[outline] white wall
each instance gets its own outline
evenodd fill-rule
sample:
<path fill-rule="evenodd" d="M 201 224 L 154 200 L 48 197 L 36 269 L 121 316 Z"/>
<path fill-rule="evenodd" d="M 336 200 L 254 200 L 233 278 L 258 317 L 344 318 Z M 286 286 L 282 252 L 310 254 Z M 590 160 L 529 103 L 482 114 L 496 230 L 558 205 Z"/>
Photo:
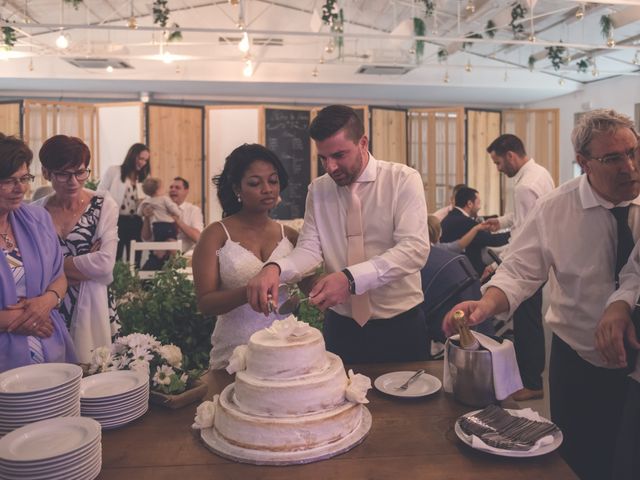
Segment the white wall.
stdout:
<path fill-rule="evenodd" d="M 132 144 L 144 141 L 142 128 L 143 104 L 126 103 L 122 105 L 111 104 L 107 105 L 97 105 L 98 119 L 99 159 L 99 171 L 96 176 L 102 175 L 109 166 L 122 164 L 128 150 Z"/>
<path fill-rule="evenodd" d="M 528 104 L 525 108 L 560 108 L 560 179 L 561 183 L 573 178 L 574 174 L 572 165 L 574 154 L 570 139 L 570 135 L 574 125 L 574 114 L 599 108 L 610 108 L 634 118 L 634 105 L 640 103 L 640 80 L 634 76 L 628 76 L 605 80 L 585 85 L 583 89 L 574 93 L 544 101 Z"/>

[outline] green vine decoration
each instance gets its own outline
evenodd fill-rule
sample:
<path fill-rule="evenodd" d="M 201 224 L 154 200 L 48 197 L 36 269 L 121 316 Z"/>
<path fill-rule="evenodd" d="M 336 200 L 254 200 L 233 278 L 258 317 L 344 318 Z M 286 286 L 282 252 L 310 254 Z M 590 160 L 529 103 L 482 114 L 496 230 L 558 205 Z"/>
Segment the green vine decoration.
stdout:
<path fill-rule="evenodd" d="M 438 59 L 439 62 L 443 62 L 447 60 L 448 58 L 449 53 L 448 52 L 445 48 L 441 48 L 437 53 Z"/>
<path fill-rule="evenodd" d="M 182 33 L 179 29 L 179 25 L 177 23 L 173 23 L 171 33 L 168 34 L 167 38 L 167 42 L 181 41 L 183 38 Z"/>
<path fill-rule="evenodd" d="M 512 19 L 509 25 L 511 26 L 515 38 L 524 33 L 524 26 L 522 22 L 518 22 L 518 20 L 524 19 L 527 12 L 526 8 L 519 4 L 516 4 L 511 11 L 511 17 Z"/>
<path fill-rule="evenodd" d="M 433 1 L 431 0 L 423 0 L 423 2 L 425 6 L 425 13 L 426 17 L 432 17 L 435 11 L 435 5 Z"/>
<path fill-rule="evenodd" d="M 83 3 L 83 0 L 64 0 L 64 3 L 72 5 L 75 10 L 78 10 L 79 6 L 79 5 Z"/>
<path fill-rule="evenodd" d="M 424 36 L 426 33 L 426 26 L 424 20 L 418 17 L 414 17 L 413 22 L 414 36 Z M 416 58 L 419 62 L 422 57 L 424 52 L 424 44 L 425 44 L 424 40 L 416 40 L 416 46 L 415 50 Z"/>
<path fill-rule="evenodd" d="M 2 34 L 2 38 L 3 46 L 5 50 L 11 50 L 15 44 L 17 40 L 16 32 L 14 28 L 10 26 L 4 26 L 1 30 Z M 4 21 L 1 16 L 0 21 Z"/>
<path fill-rule="evenodd" d="M 601 33 L 604 38 L 608 39 L 612 34 L 614 26 L 613 21 L 609 15 L 604 15 L 600 17 L 600 21 Z"/>
<path fill-rule="evenodd" d="M 160 26 L 166 29 L 169 21 L 170 10 L 168 7 L 168 0 L 154 0 L 152 8 L 153 18 L 153 23 Z M 172 31 L 169 33 L 165 32 L 166 40 L 170 42 L 182 40 L 182 34 L 177 23 L 173 23 L 171 27 L 170 27 Z"/>
<path fill-rule="evenodd" d="M 465 38 L 472 39 L 481 39 L 484 37 L 479 33 L 468 33 L 465 37 Z M 474 42 L 468 41 L 466 41 L 462 43 L 462 47 L 461 47 L 463 50 L 473 45 Z"/>
<path fill-rule="evenodd" d="M 343 9 L 338 9 L 337 0 L 327 0 L 322 8 L 322 20 L 324 24 L 328 25 L 331 31 L 337 34 L 336 40 L 336 44 L 338 48 L 339 56 L 342 57 L 342 52 L 344 44 L 344 39 L 341 33 L 343 33 L 344 19 Z"/>
<path fill-rule="evenodd" d="M 587 73 L 589 66 L 589 62 L 585 59 L 581 59 L 576 63 L 577 71 L 580 73 Z"/>
<path fill-rule="evenodd" d="M 547 56 L 551 63 L 555 71 L 559 70 L 562 65 L 565 64 L 566 60 L 565 54 L 566 52 L 566 48 L 562 46 L 552 46 L 550 47 L 546 47 L 547 52 Z"/>
<path fill-rule="evenodd" d="M 485 34 L 490 38 L 494 38 L 496 34 L 496 24 L 492 20 L 488 20 L 485 26 Z"/>
<path fill-rule="evenodd" d="M 534 55 L 530 55 L 528 59 L 528 66 L 530 71 L 533 71 L 536 61 L 537 61 L 535 56 Z"/>

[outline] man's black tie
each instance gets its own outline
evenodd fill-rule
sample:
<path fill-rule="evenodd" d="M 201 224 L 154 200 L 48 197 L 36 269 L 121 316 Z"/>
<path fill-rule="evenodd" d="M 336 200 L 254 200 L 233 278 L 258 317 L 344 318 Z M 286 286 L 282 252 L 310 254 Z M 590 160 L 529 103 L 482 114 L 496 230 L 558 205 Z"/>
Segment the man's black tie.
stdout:
<path fill-rule="evenodd" d="M 616 289 L 619 288 L 619 274 L 625 264 L 626 264 L 631 252 L 634 247 L 634 242 L 631 230 L 628 223 L 629 206 L 625 207 L 615 207 L 609 210 L 616 219 L 617 227 L 617 240 L 618 238 L 616 253 L 615 283 Z"/>
<path fill-rule="evenodd" d="M 626 263 L 634 246 L 634 242 L 631 230 L 628 223 L 629 206 L 624 207 L 615 207 L 609 210 L 614 215 L 617 225 L 617 239 L 615 279 L 615 288 L 619 289 L 619 274 Z M 628 365 L 627 369 L 630 373 L 634 369 L 638 352 L 627 347 L 627 359 Z M 636 331 L 636 337 L 640 332 L 640 310 L 637 306 L 632 312 L 632 318 Z"/>

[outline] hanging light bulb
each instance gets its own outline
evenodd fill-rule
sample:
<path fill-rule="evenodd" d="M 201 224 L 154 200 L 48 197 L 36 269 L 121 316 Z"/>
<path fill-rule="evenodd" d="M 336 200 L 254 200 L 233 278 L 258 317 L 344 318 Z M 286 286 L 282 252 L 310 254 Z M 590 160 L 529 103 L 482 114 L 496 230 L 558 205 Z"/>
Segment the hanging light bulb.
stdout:
<path fill-rule="evenodd" d="M 470 60 L 468 60 L 465 66 L 465 71 L 467 72 L 471 72 L 472 70 L 472 66 Z"/>
<path fill-rule="evenodd" d="M 35 67 L 34 66 L 33 59 L 30 59 L 28 67 L 29 72 L 30 71 L 34 71 Z"/>
<path fill-rule="evenodd" d="M 177 74 L 181 74 L 182 70 L 180 64 L 176 64 L 175 73 Z"/>
<path fill-rule="evenodd" d="M 531 33 L 528 37 L 528 41 L 532 43 L 534 43 L 536 41 L 536 37 L 532 34 Z"/>
<path fill-rule="evenodd" d="M 242 38 L 239 43 L 238 46 L 239 50 L 243 53 L 247 53 L 248 52 L 250 48 L 250 44 L 249 37 L 246 31 L 244 32 L 243 33 Z"/>
<path fill-rule="evenodd" d="M 638 51 L 636 51 L 634 57 L 633 56 L 632 62 L 634 65 L 638 65 L 640 64 L 640 60 L 639 56 Z"/>
<path fill-rule="evenodd" d="M 450 80 L 449 76 L 448 71 L 446 71 L 443 80 L 444 83 L 449 83 L 450 81 Z"/>
<path fill-rule="evenodd" d="M 416 52 L 416 50 L 414 46 L 412 45 L 408 51 L 408 52 L 410 55 L 414 55 Z"/>
<path fill-rule="evenodd" d="M 328 43 L 325 47 L 325 52 L 329 54 L 333 53 L 335 48 L 335 44 L 333 40 L 334 39 L 330 39 Z"/>
<path fill-rule="evenodd" d="M 169 51 L 164 51 L 164 52 L 162 55 L 162 59 L 163 63 L 168 64 L 170 64 L 175 60 Z"/>
<path fill-rule="evenodd" d="M 68 35 L 64 33 L 62 29 L 61 28 L 59 36 L 56 39 L 55 43 L 57 47 L 58 48 L 62 50 L 63 50 L 69 47 L 69 40 Z"/>
<path fill-rule="evenodd" d="M 562 77 L 561 77 L 558 82 L 560 86 L 564 86 L 565 82 L 565 79 Z"/>
<path fill-rule="evenodd" d="M 128 18 L 127 22 L 127 26 L 128 28 L 133 30 L 137 29 L 137 20 L 135 16 L 132 16 Z"/>
<path fill-rule="evenodd" d="M 233 6 L 237 6 L 239 4 L 239 0 L 229 0 L 229 4 Z"/>
<path fill-rule="evenodd" d="M 611 35 L 607 40 L 607 45 L 610 49 L 611 48 L 615 47 L 616 43 L 614 38 Z"/>
<path fill-rule="evenodd" d="M 322 54 L 319 60 L 319 64 L 324 64 L 325 62 L 324 56 Z"/>
<path fill-rule="evenodd" d="M 465 8 L 466 12 L 469 14 L 473 14 L 475 11 L 475 5 L 473 0 L 468 0 L 467 4 Z"/>
<path fill-rule="evenodd" d="M 253 65 L 251 60 L 245 60 L 245 65 L 243 69 L 243 75 L 246 77 L 251 77 L 253 74 Z"/>
<path fill-rule="evenodd" d="M 114 70 L 112 66 L 110 65 L 109 64 L 106 68 L 106 72 L 108 73 L 112 73 Z"/>
<path fill-rule="evenodd" d="M 576 19 L 581 20 L 584 18 L 585 12 L 585 8 L 584 4 L 581 4 L 576 11 L 575 14 Z"/>
<path fill-rule="evenodd" d="M 314 77 L 314 78 L 318 76 L 319 72 L 317 67 L 314 67 L 314 68 L 311 73 L 312 77 Z"/>
<path fill-rule="evenodd" d="M 591 72 L 593 77 L 598 77 L 599 75 L 599 70 L 598 70 L 596 65 L 594 63 L 594 65 Z"/>
<path fill-rule="evenodd" d="M 509 78 L 508 71 L 505 71 L 503 80 L 505 81 L 503 82 L 508 82 Z"/>

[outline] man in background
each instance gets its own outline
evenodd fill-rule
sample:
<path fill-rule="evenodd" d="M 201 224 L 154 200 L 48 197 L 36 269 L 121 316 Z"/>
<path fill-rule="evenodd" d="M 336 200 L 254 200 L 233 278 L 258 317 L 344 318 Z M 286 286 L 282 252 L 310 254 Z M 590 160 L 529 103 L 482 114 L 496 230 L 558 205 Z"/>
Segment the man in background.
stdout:
<path fill-rule="evenodd" d="M 453 208 L 455 208 L 455 197 L 457 192 L 462 188 L 467 186 L 464 184 L 456 184 L 452 189 L 450 199 L 450 203 L 436 211 L 432 214 L 441 222 L 442 222 L 446 216 L 450 213 Z"/>

